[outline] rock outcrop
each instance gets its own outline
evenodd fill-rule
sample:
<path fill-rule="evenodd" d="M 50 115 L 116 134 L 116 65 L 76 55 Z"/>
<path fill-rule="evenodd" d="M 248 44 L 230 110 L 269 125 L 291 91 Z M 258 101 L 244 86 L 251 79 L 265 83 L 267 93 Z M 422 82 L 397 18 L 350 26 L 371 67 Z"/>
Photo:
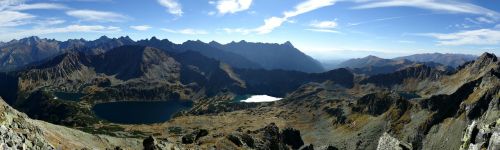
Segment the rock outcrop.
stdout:
<path fill-rule="evenodd" d="M 387 133 L 384 133 L 379 139 L 378 143 L 377 150 L 411 150 L 412 148 L 409 144 L 402 142 L 393 137 Z"/>

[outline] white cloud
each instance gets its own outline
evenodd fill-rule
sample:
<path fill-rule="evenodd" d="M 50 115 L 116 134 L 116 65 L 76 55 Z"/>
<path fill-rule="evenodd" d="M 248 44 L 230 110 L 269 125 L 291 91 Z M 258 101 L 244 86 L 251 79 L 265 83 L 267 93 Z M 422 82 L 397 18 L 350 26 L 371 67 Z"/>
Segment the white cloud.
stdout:
<path fill-rule="evenodd" d="M 208 34 L 208 32 L 204 30 L 192 29 L 188 28 L 184 29 L 176 30 L 164 28 L 160 29 L 166 32 L 178 34 L 193 35 L 201 35 Z"/>
<path fill-rule="evenodd" d="M 393 7 L 412 7 L 431 10 L 444 12 L 455 13 L 462 13 L 482 15 L 492 18 L 497 20 L 500 19 L 500 14 L 496 12 L 486 8 L 479 6 L 467 3 L 455 1 L 451 1 L 425 0 L 380 0 L 376 1 L 360 1 L 362 4 L 353 8 L 358 9 L 368 9 L 372 8 Z"/>
<path fill-rule="evenodd" d="M 7 9 L 9 10 L 20 11 L 26 10 L 43 9 L 69 9 L 65 5 L 53 3 L 35 3 L 33 4 L 22 4 L 8 7 Z"/>
<path fill-rule="evenodd" d="M 36 36 L 48 34 L 59 33 L 70 33 L 87 32 L 106 33 L 119 32 L 122 30 L 118 27 L 112 26 L 90 25 L 68 25 L 70 26 L 55 28 L 37 28 L 25 30 L 9 31 L 8 31 L 1 33 L 0 40 L 10 40 L 15 38 L 31 36 Z"/>
<path fill-rule="evenodd" d="M 226 28 L 224 29 L 227 33 L 231 33 L 238 32 L 244 34 L 253 33 L 262 34 L 266 34 L 272 32 L 275 28 L 280 27 L 283 23 L 287 22 L 292 18 L 299 15 L 324 7 L 333 5 L 336 1 L 337 0 L 307 0 L 297 5 L 294 10 L 284 12 L 282 17 L 271 17 L 264 20 L 264 25 L 262 25 L 256 28 L 252 29 L 246 29 L 242 28 L 230 29 Z"/>
<path fill-rule="evenodd" d="M 158 3 L 163 6 L 167 8 L 167 11 L 171 14 L 178 16 L 182 16 L 183 13 L 181 4 L 179 3 L 175 0 L 158 0 Z"/>
<path fill-rule="evenodd" d="M 332 20 L 333 21 L 312 21 L 314 22 L 309 25 L 312 27 L 322 29 L 327 29 L 336 28 L 338 25 L 336 21 Z"/>
<path fill-rule="evenodd" d="M 421 35 L 433 37 L 439 40 L 438 43 L 440 45 L 454 46 L 465 45 L 491 45 L 500 44 L 500 29 L 479 29 L 477 30 L 459 31 L 459 32 L 443 34 L 445 33 L 431 33 L 419 34 Z"/>
<path fill-rule="evenodd" d="M 244 28 L 223 28 L 222 30 L 229 34 L 235 33 L 239 33 L 245 35 L 246 35 L 252 32 L 251 30 Z"/>
<path fill-rule="evenodd" d="M 282 13 L 285 15 L 282 17 L 272 17 L 265 20 L 265 24 L 255 29 L 255 31 L 259 34 L 265 34 L 269 33 L 275 29 L 276 28 L 280 26 L 286 21 L 292 17 L 298 16 L 299 15 L 305 13 L 324 7 L 332 5 L 335 3 L 335 0 L 308 0 L 306 1 L 301 3 L 297 5 L 293 11 L 289 11 Z"/>
<path fill-rule="evenodd" d="M 153 27 L 149 26 L 150 25 L 139 25 L 137 26 L 131 26 L 129 27 L 135 30 L 141 31 L 145 31 Z"/>
<path fill-rule="evenodd" d="M 491 19 L 489 19 L 485 17 L 477 17 L 476 20 L 483 23 L 487 23 L 492 24 L 490 23 L 495 23 L 495 21 Z"/>
<path fill-rule="evenodd" d="M 305 30 L 317 32 L 334 33 L 340 33 L 340 32 L 335 30 L 329 29 L 322 29 L 314 28 L 312 29 L 305 29 Z"/>
<path fill-rule="evenodd" d="M 62 24 L 66 22 L 66 21 L 61 19 L 55 18 L 47 18 L 49 19 L 39 20 L 35 21 L 36 24 L 42 27 L 44 27 L 54 25 Z"/>
<path fill-rule="evenodd" d="M 252 0 L 219 0 L 216 7 L 219 13 L 220 14 L 235 13 L 241 11 L 243 11 L 249 9 L 252 3 Z"/>
<path fill-rule="evenodd" d="M 36 17 L 30 14 L 14 11 L 0 11 L 0 27 L 10 27 L 22 25 L 29 24 L 32 19 Z"/>
<path fill-rule="evenodd" d="M 122 22 L 129 19 L 129 18 L 123 15 L 117 13 L 104 11 L 86 10 L 72 10 L 65 13 L 70 16 L 72 16 L 78 18 L 82 21 L 88 21 L 107 22 Z"/>
<path fill-rule="evenodd" d="M 266 34 L 271 32 L 276 28 L 280 26 L 286 21 L 287 21 L 287 18 L 273 17 L 269 18 L 264 20 L 264 25 L 261 26 L 255 29 L 255 31 L 259 34 Z"/>
<path fill-rule="evenodd" d="M 308 0 L 306 1 L 301 3 L 294 8 L 296 9 L 292 11 L 288 11 L 284 13 L 284 18 L 288 18 L 297 16 L 298 15 L 312 11 L 323 7 L 333 5 L 335 2 L 335 0 Z"/>
<path fill-rule="evenodd" d="M 23 0 L 0 0 L 0 11 L 4 10 L 8 7 L 15 5 L 18 5 L 23 3 L 25 1 Z"/>

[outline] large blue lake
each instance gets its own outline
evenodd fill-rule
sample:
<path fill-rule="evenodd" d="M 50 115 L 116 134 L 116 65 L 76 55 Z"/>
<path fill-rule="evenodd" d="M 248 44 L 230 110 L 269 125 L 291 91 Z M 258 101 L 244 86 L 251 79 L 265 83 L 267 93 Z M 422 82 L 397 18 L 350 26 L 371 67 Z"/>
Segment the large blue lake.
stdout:
<path fill-rule="evenodd" d="M 116 102 L 104 103 L 98 104 L 93 107 L 93 110 L 98 117 L 105 120 L 116 123 L 129 124 L 144 124 L 159 123 L 167 121 L 176 113 L 182 110 L 192 107 L 192 101 L 175 101 L 150 101 L 146 102 L 142 101 L 134 101 Z"/>

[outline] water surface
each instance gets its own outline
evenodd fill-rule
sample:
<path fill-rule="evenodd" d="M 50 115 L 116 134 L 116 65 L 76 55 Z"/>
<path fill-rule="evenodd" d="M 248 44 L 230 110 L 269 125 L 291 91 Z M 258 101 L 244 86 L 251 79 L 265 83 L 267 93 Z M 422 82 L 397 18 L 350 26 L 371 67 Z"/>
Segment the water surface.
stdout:
<path fill-rule="evenodd" d="M 192 107 L 192 102 L 184 100 L 173 100 L 169 101 L 134 101 L 114 102 L 97 104 L 92 108 L 95 113 L 98 117 L 108 121 L 116 123 L 129 124 L 144 124 L 159 123 L 167 121 L 176 113 L 182 110 Z"/>

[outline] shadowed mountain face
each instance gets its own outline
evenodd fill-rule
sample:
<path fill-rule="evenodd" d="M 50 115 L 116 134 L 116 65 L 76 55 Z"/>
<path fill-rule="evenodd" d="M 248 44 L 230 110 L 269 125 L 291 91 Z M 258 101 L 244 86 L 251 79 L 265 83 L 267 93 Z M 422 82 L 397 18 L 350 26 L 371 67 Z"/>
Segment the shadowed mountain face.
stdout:
<path fill-rule="evenodd" d="M 478 57 L 474 55 L 458 54 L 452 54 L 432 53 L 429 53 L 425 54 L 417 54 L 406 56 L 394 58 L 396 60 L 402 60 L 404 59 L 416 62 L 433 62 L 453 67 L 457 67 L 467 62 L 475 60 Z"/>
<path fill-rule="evenodd" d="M 183 51 L 196 51 L 206 56 L 226 63 L 234 67 L 239 68 L 261 68 L 261 66 L 258 62 L 254 61 L 253 61 L 249 58 L 242 55 L 240 55 L 236 53 L 224 51 L 201 41 L 187 41 L 177 46 L 177 49 L 179 49 Z"/>
<path fill-rule="evenodd" d="M 324 71 L 323 67 L 321 66 L 319 62 L 308 56 L 297 49 L 289 42 L 282 44 L 258 43 L 254 43 L 243 41 L 238 42 L 232 42 L 224 45 L 216 42 L 210 42 L 209 44 L 212 46 L 226 51 L 235 53 L 245 57 L 252 61 L 257 63 L 265 69 L 275 69 L 290 70 L 306 72 L 320 72 Z"/>
<path fill-rule="evenodd" d="M 250 93 L 261 94 L 266 94 L 274 96 L 282 97 L 286 94 L 296 89 L 302 85 L 307 83 L 314 82 L 318 82 L 320 83 L 328 80 L 347 88 L 351 88 L 354 83 L 354 74 L 346 69 L 337 69 L 322 73 L 307 73 L 295 71 L 273 70 L 270 71 L 266 70 L 251 70 L 239 69 L 235 71 L 240 77 L 240 78 L 246 82 L 246 85 Z"/>
<path fill-rule="evenodd" d="M 373 83 L 378 86 L 386 87 L 390 87 L 397 84 L 402 84 L 406 80 L 418 80 L 418 82 L 422 82 L 422 80 L 436 80 L 447 74 L 448 72 L 443 71 L 424 65 L 416 65 L 414 66 L 408 67 L 392 73 L 384 74 L 380 74 L 368 77 L 368 78 L 361 81 L 360 83 L 362 84 L 369 83 Z"/>

